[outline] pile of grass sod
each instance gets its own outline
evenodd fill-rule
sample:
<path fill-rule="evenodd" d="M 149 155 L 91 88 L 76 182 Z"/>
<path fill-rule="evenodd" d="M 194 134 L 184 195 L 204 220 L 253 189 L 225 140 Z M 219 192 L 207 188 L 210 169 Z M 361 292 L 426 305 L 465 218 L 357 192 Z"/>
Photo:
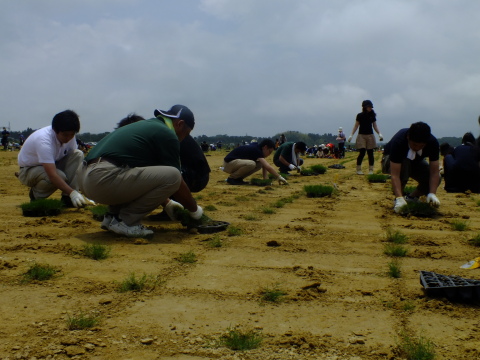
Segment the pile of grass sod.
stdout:
<path fill-rule="evenodd" d="M 312 198 L 316 197 L 320 197 L 331 196 L 334 190 L 333 186 L 323 185 L 306 185 L 304 186 L 304 190 L 306 193 L 307 197 Z"/>
<path fill-rule="evenodd" d="M 250 181 L 250 182 L 252 185 L 261 186 L 268 186 L 272 185 L 272 179 L 268 179 L 252 178 Z"/>
<path fill-rule="evenodd" d="M 24 216 L 29 217 L 54 216 L 59 215 L 63 207 L 63 204 L 61 200 L 53 199 L 40 199 L 29 202 L 21 204 L 20 206 L 22 210 Z"/>
<path fill-rule="evenodd" d="M 309 169 L 302 169 L 300 172 L 301 175 L 304 176 L 310 176 L 315 174 L 313 170 Z"/>
<path fill-rule="evenodd" d="M 95 205 L 97 206 L 90 207 L 90 212 L 91 210 L 94 219 L 98 221 L 103 221 L 104 217 L 108 212 L 108 206 L 104 205 Z"/>
<path fill-rule="evenodd" d="M 409 202 L 400 209 L 399 213 L 404 216 L 430 217 L 429 218 L 437 216 L 439 214 L 437 208 L 430 205 L 430 204 L 423 202 Z"/>
<path fill-rule="evenodd" d="M 385 183 L 389 177 L 388 175 L 382 174 L 369 174 L 367 177 L 368 181 L 372 183 Z"/>
<path fill-rule="evenodd" d="M 311 165 L 309 170 L 310 170 L 315 174 L 325 174 L 327 170 L 327 167 L 319 164 L 315 165 Z"/>

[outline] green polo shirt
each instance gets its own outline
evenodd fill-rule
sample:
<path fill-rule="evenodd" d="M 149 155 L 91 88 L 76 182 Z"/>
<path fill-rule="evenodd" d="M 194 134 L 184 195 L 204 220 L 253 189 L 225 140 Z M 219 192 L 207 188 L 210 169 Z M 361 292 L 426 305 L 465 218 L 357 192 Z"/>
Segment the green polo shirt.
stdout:
<path fill-rule="evenodd" d="M 164 166 L 171 166 L 180 170 L 180 143 L 176 134 L 165 122 L 167 121 L 171 127 L 171 119 L 164 119 L 160 117 L 140 121 L 127 125 L 115 130 L 104 138 L 90 151 L 85 160 L 88 161 L 96 158 L 103 157 L 108 158 L 118 164 L 131 167 Z"/>
<path fill-rule="evenodd" d="M 273 157 L 274 162 L 279 160 L 280 155 L 282 155 L 284 159 L 290 163 L 292 163 L 292 147 L 294 143 L 295 142 L 287 142 L 283 144 L 275 151 L 274 158 Z"/>

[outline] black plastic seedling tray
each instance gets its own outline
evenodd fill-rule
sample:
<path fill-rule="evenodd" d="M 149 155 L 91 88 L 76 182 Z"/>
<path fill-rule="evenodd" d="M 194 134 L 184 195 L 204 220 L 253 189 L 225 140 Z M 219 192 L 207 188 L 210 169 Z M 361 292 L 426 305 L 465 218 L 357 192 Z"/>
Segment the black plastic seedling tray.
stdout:
<path fill-rule="evenodd" d="M 197 228 L 199 233 L 213 233 L 223 231 L 230 225 L 230 223 L 222 221 L 212 221 L 202 225 L 199 225 L 195 228 Z"/>
<path fill-rule="evenodd" d="M 480 280 L 467 279 L 452 275 L 450 276 L 443 275 L 427 271 L 420 271 L 420 282 L 423 286 L 427 294 L 428 295 L 433 297 L 444 296 L 452 300 L 471 301 L 476 300 L 480 300 Z"/>

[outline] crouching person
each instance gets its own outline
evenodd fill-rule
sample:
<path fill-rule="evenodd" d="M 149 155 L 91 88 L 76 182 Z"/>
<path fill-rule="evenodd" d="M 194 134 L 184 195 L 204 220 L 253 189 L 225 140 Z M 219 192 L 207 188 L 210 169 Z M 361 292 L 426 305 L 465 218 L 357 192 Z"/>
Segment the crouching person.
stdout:
<path fill-rule="evenodd" d="M 66 110 L 55 115 L 51 125 L 40 129 L 31 134 L 24 143 L 18 155 L 18 162 L 20 169 L 18 173 L 19 181 L 30 188 L 29 195 L 31 201 L 47 198 L 59 189 L 62 193 L 61 200 L 66 207 L 79 207 L 87 204 L 84 198 L 78 191 L 76 172 L 84 158 L 83 152 L 77 149 L 77 142 L 75 136 L 80 131 L 80 123 L 78 115 L 73 110 Z"/>
<path fill-rule="evenodd" d="M 254 143 L 238 147 L 231 151 L 224 159 L 224 163 L 223 165 L 224 171 L 231 175 L 226 180 L 229 185 L 244 185 L 249 184 L 242 179 L 262 169 L 263 173 L 263 178 L 267 180 L 267 173 L 272 174 L 280 183 L 287 184 L 287 181 L 279 174 L 275 170 L 265 159 L 274 151 L 275 144 L 271 139 L 266 139 L 258 143 Z"/>
<path fill-rule="evenodd" d="M 384 149 L 384 154 L 382 160 L 382 172 L 391 175 L 392 186 L 395 197 L 394 211 L 398 213 L 401 208 L 409 201 L 414 201 L 414 199 L 423 195 L 427 196 L 427 202 L 435 206 L 439 206 L 440 202 L 436 195 L 437 189 L 440 183 L 439 162 L 439 144 L 437 139 L 431 134 L 431 130 L 429 125 L 423 122 L 418 122 L 413 124 L 408 128 L 398 131 L 386 145 Z M 410 177 L 418 182 L 417 188 L 411 194 L 404 194 L 403 191 Z M 429 163 L 424 159 L 429 158 Z"/>
<path fill-rule="evenodd" d="M 95 201 L 109 206 L 109 211 L 102 223 L 102 228 L 127 237 L 152 237 L 154 232 L 141 224 L 141 219 L 162 204 L 169 215 L 173 213 L 174 208 L 183 206 L 190 211 L 190 216 L 198 221 L 204 212 L 197 204 L 181 175 L 180 154 L 180 141 L 189 135 L 195 124 L 194 114 L 184 105 L 175 105 L 168 111 L 158 110 L 158 116 L 119 128 L 105 137 L 91 150 L 79 172 L 80 187 L 84 194 Z M 168 198 L 174 196 L 178 203 Z"/>

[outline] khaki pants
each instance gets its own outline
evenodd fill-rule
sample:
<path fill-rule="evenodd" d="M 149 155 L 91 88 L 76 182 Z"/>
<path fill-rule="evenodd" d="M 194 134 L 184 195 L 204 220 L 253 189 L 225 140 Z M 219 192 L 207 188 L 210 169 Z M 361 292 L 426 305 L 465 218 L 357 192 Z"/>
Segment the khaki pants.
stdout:
<path fill-rule="evenodd" d="M 33 194 L 36 199 L 47 198 L 54 193 L 57 189 L 50 181 L 42 165 L 27 167 L 20 168 L 18 177 L 21 183 L 32 188 Z M 82 163 L 84 158 L 83 152 L 79 150 L 75 150 L 74 152 L 66 156 L 55 163 L 56 167 L 57 173 L 68 185 L 74 189 L 78 190 L 77 179 L 76 174 L 78 169 Z"/>
<path fill-rule="evenodd" d="M 256 162 L 252 160 L 237 159 L 229 162 L 224 162 L 223 167 L 224 167 L 224 171 L 230 174 L 230 178 L 235 179 L 243 179 L 248 176 L 260 170 L 262 166 L 260 162 Z"/>
<path fill-rule="evenodd" d="M 117 215 L 129 226 L 138 225 L 143 217 L 151 212 L 163 203 L 180 188 L 182 179 L 180 171 L 174 167 L 166 166 L 136 167 L 137 168 L 119 167 L 104 161 L 80 166 L 78 176 L 80 189 L 87 197 L 101 204 L 109 205 L 109 211 L 113 214 Z"/>

